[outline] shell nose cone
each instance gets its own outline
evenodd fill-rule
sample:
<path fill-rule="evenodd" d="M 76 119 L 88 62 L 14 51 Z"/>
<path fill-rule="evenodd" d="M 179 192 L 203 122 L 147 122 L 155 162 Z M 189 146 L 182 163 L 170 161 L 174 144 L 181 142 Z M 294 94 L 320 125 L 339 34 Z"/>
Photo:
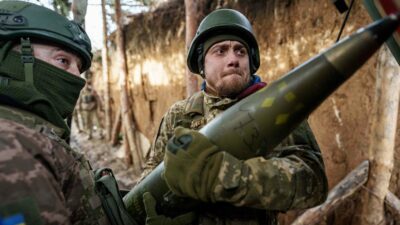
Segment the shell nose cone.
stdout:
<path fill-rule="evenodd" d="M 373 35 L 376 39 L 377 42 L 381 43 L 383 42 L 399 27 L 400 23 L 400 12 L 399 12 L 395 14 L 392 14 L 382 19 L 377 21 L 366 28 L 366 30 L 369 30 Z"/>

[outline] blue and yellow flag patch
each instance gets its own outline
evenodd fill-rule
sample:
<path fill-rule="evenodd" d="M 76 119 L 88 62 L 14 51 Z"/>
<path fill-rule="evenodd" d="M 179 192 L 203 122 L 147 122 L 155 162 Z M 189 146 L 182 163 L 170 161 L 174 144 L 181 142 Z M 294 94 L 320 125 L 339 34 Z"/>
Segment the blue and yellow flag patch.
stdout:
<path fill-rule="evenodd" d="M 10 216 L 2 218 L 0 216 L 0 225 L 26 225 L 25 220 L 23 214 L 15 214 Z"/>

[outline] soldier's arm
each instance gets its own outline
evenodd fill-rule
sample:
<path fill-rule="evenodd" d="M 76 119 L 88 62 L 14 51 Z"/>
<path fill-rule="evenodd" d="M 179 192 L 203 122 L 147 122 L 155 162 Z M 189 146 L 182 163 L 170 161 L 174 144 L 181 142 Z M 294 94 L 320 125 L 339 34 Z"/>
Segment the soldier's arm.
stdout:
<path fill-rule="evenodd" d="M 237 206 L 243 206 L 285 211 L 291 209 L 300 209 L 312 207 L 321 203 L 325 200 L 327 193 L 327 185 L 325 173 L 319 161 L 319 156 L 311 153 L 305 146 L 291 146 L 276 156 L 269 158 L 258 157 L 250 159 L 243 162 L 229 155 L 224 156 L 221 165 L 221 169 L 218 174 L 215 185 L 212 189 L 212 195 L 210 199 L 213 202 L 220 201 L 229 202 Z"/>
<path fill-rule="evenodd" d="M 178 130 L 175 138 L 170 141 L 165 160 L 165 175 L 167 183 L 176 194 L 193 198 L 208 202 L 228 202 L 234 205 L 276 210 L 283 210 L 311 207 L 325 200 L 327 192 L 327 183 L 321 156 L 318 147 L 310 137 L 308 124 L 303 124 L 292 133 L 291 142 L 296 141 L 298 145 L 282 146 L 276 149 L 267 157 L 257 157 L 245 161 L 239 160 L 226 152 L 222 152 L 205 137 L 198 133 L 188 130 Z M 182 138 L 183 136 L 192 138 Z"/>
<path fill-rule="evenodd" d="M 57 180 L 48 168 L 46 164 L 42 164 L 43 159 L 35 156 L 40 155 L 35 152 L 32 155 L 32 151 L 39 151 L 38 143 L 34 146 L 31 142 L 29 147 L 24 145 L 18 140 L 16 135 L 6 130 L 6 132 L 0 131 L 0 153 L 3 157 L 0 161 L 1 174 L 0 179 L 0 216 L 4 218 L 8 218 L 8 216 L 25 215 L 23 222 L 29 223 L 35 221 L 46 223 L 71 224 L 69 218 L 70 212 L 66 205 L 60 186 L 58 185 Z M 53 221 L 48 217 L 57 218 L 57 221 Z M 24 142 L 32 141 L 25 137 Z"/>
<path fill-rule="evenodd" d="M 0 153 L 3 157 L 0 161 L 1 174 L 0 179 L 0 214 L 3 218 L 7 215 L 24 214 L 26 224 L 33 224 L 40 221 L 44 224 L 73 224 L 77 223 L 88 224 L 105 224 L 106 219 L 104 213 L 101 209 L 101 202 L 95 194 L 93 181 L 90 175 L 89 171 L 83 163 L 84 158 L 73 152 L 65 148 L 59 143 L 55 141 L 55 137 L 50 138 L 34 130 L 25 127 L 17 123 L 0 119 Z"/>
<path fill-rule="evenodd" d="M 163 160 L 168 140 L 173 136 L 174 128 L 175 111 L 176 111 L 173 105 L 162 118 L 156 135 L 151 145 L 149 153 L 149 157 L 147 161 L 144 169 L 139 180 L 141 180 L 145 177 L 160 164 Z"/>
<path fill-rule="evenodd" d="M 165 121 L 165 117 L 163 117 L 157 134 L 155 138 L 154 139 L 149 151 L 149 157 L 146 163 L 145 167 L 139 180 L 141 180 L 148 175 L 151 171 L 155 169 L 159 163 L 163 160 L 164 155 L 164 151 L 166 144 L 167 143 L 169 134 L 168 133 Z"/>
<path fill-rule="evenodd" d="M 320 203 L 325 200 L 328 190 L 323 160 L 321 154 L 320 149 L 310 128 L 307 121 L 304 121 L 273 151 L 264 158 L 260 157 L 244 161 L 244 167 L 249 169 L 248 175 L 243 174 L 243 178 L 247 184 L 247 193 L 240 202 L 234 204 L 241 205 L 252 204 L 247 202 L 251 202 L 251 196 L 254 195 L 267 198 L 261 198 L 259 204 L 256 203 L 257 207 L 267 207 L 270 205 L 274 207 L 278 210 L 297 208 L 305 208 L 313 206 Z M 260 184 L 263 188 L 262 193 L 256 194 Z"/>

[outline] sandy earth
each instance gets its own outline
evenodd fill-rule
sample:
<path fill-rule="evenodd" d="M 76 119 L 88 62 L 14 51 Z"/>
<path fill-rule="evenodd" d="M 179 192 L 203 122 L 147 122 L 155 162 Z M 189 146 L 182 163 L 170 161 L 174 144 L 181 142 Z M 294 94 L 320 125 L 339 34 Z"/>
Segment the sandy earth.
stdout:
<path fill-rule="evenodd" d="M 94 169 L 103 167 L 107 167 L 112 169 L 115 176 L 118 182 L 120 189 L 129 189 L 133 187 L 135 183 L 135 179 L 139 176 L 139 174 L 135 174 L 134 169 L 125 165 L 123 156 L 124 156 L 123 148 L 119 145 L 120 146 L 113 147 L 103 139 L 100 139 L 99 131 L 95 131 L 92 139 L 88 140 L 88 135 L 84 132 L 79 133 L 77 128 L 73 124 L 72 129 L 71 142 L 71 146 L 81 152 L 87 157 L 91 164 Z"/>

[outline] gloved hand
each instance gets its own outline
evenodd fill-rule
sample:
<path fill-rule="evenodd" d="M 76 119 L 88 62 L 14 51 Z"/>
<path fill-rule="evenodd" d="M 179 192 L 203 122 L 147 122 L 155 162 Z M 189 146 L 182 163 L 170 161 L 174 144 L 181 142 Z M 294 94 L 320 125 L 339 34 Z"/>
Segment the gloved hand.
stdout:
<path fill-rule="evenodd" d="M 146 221 L 146 225 L 187 225 L 194 224 L 194 222 L 197 218 L 195 213 L 191 212 L 178 216 L 174 218 L 170 218 L 163 215 L 159 215 L 156 211 L 156 201 L 152 195 L 148 192 L 147 192 L 143 194 L 143 199 L 146 212 L 147 216 Z"/>
<path fill-rule="evenodd" d="M 177 127 L 174 132 L 174 137 L 169 140 L 164 160 L 165 170 L 164 176 L 167 184 L 172 191 L 179 196 L 189 197 L 203 201 L 208 202 L 212 201 L 212 192 L 216 183 L 221 166 L 224 154 L 218 150 L 218 147 L 210 142 L 207 137 L 196 131 L 180 127 Z"/>

